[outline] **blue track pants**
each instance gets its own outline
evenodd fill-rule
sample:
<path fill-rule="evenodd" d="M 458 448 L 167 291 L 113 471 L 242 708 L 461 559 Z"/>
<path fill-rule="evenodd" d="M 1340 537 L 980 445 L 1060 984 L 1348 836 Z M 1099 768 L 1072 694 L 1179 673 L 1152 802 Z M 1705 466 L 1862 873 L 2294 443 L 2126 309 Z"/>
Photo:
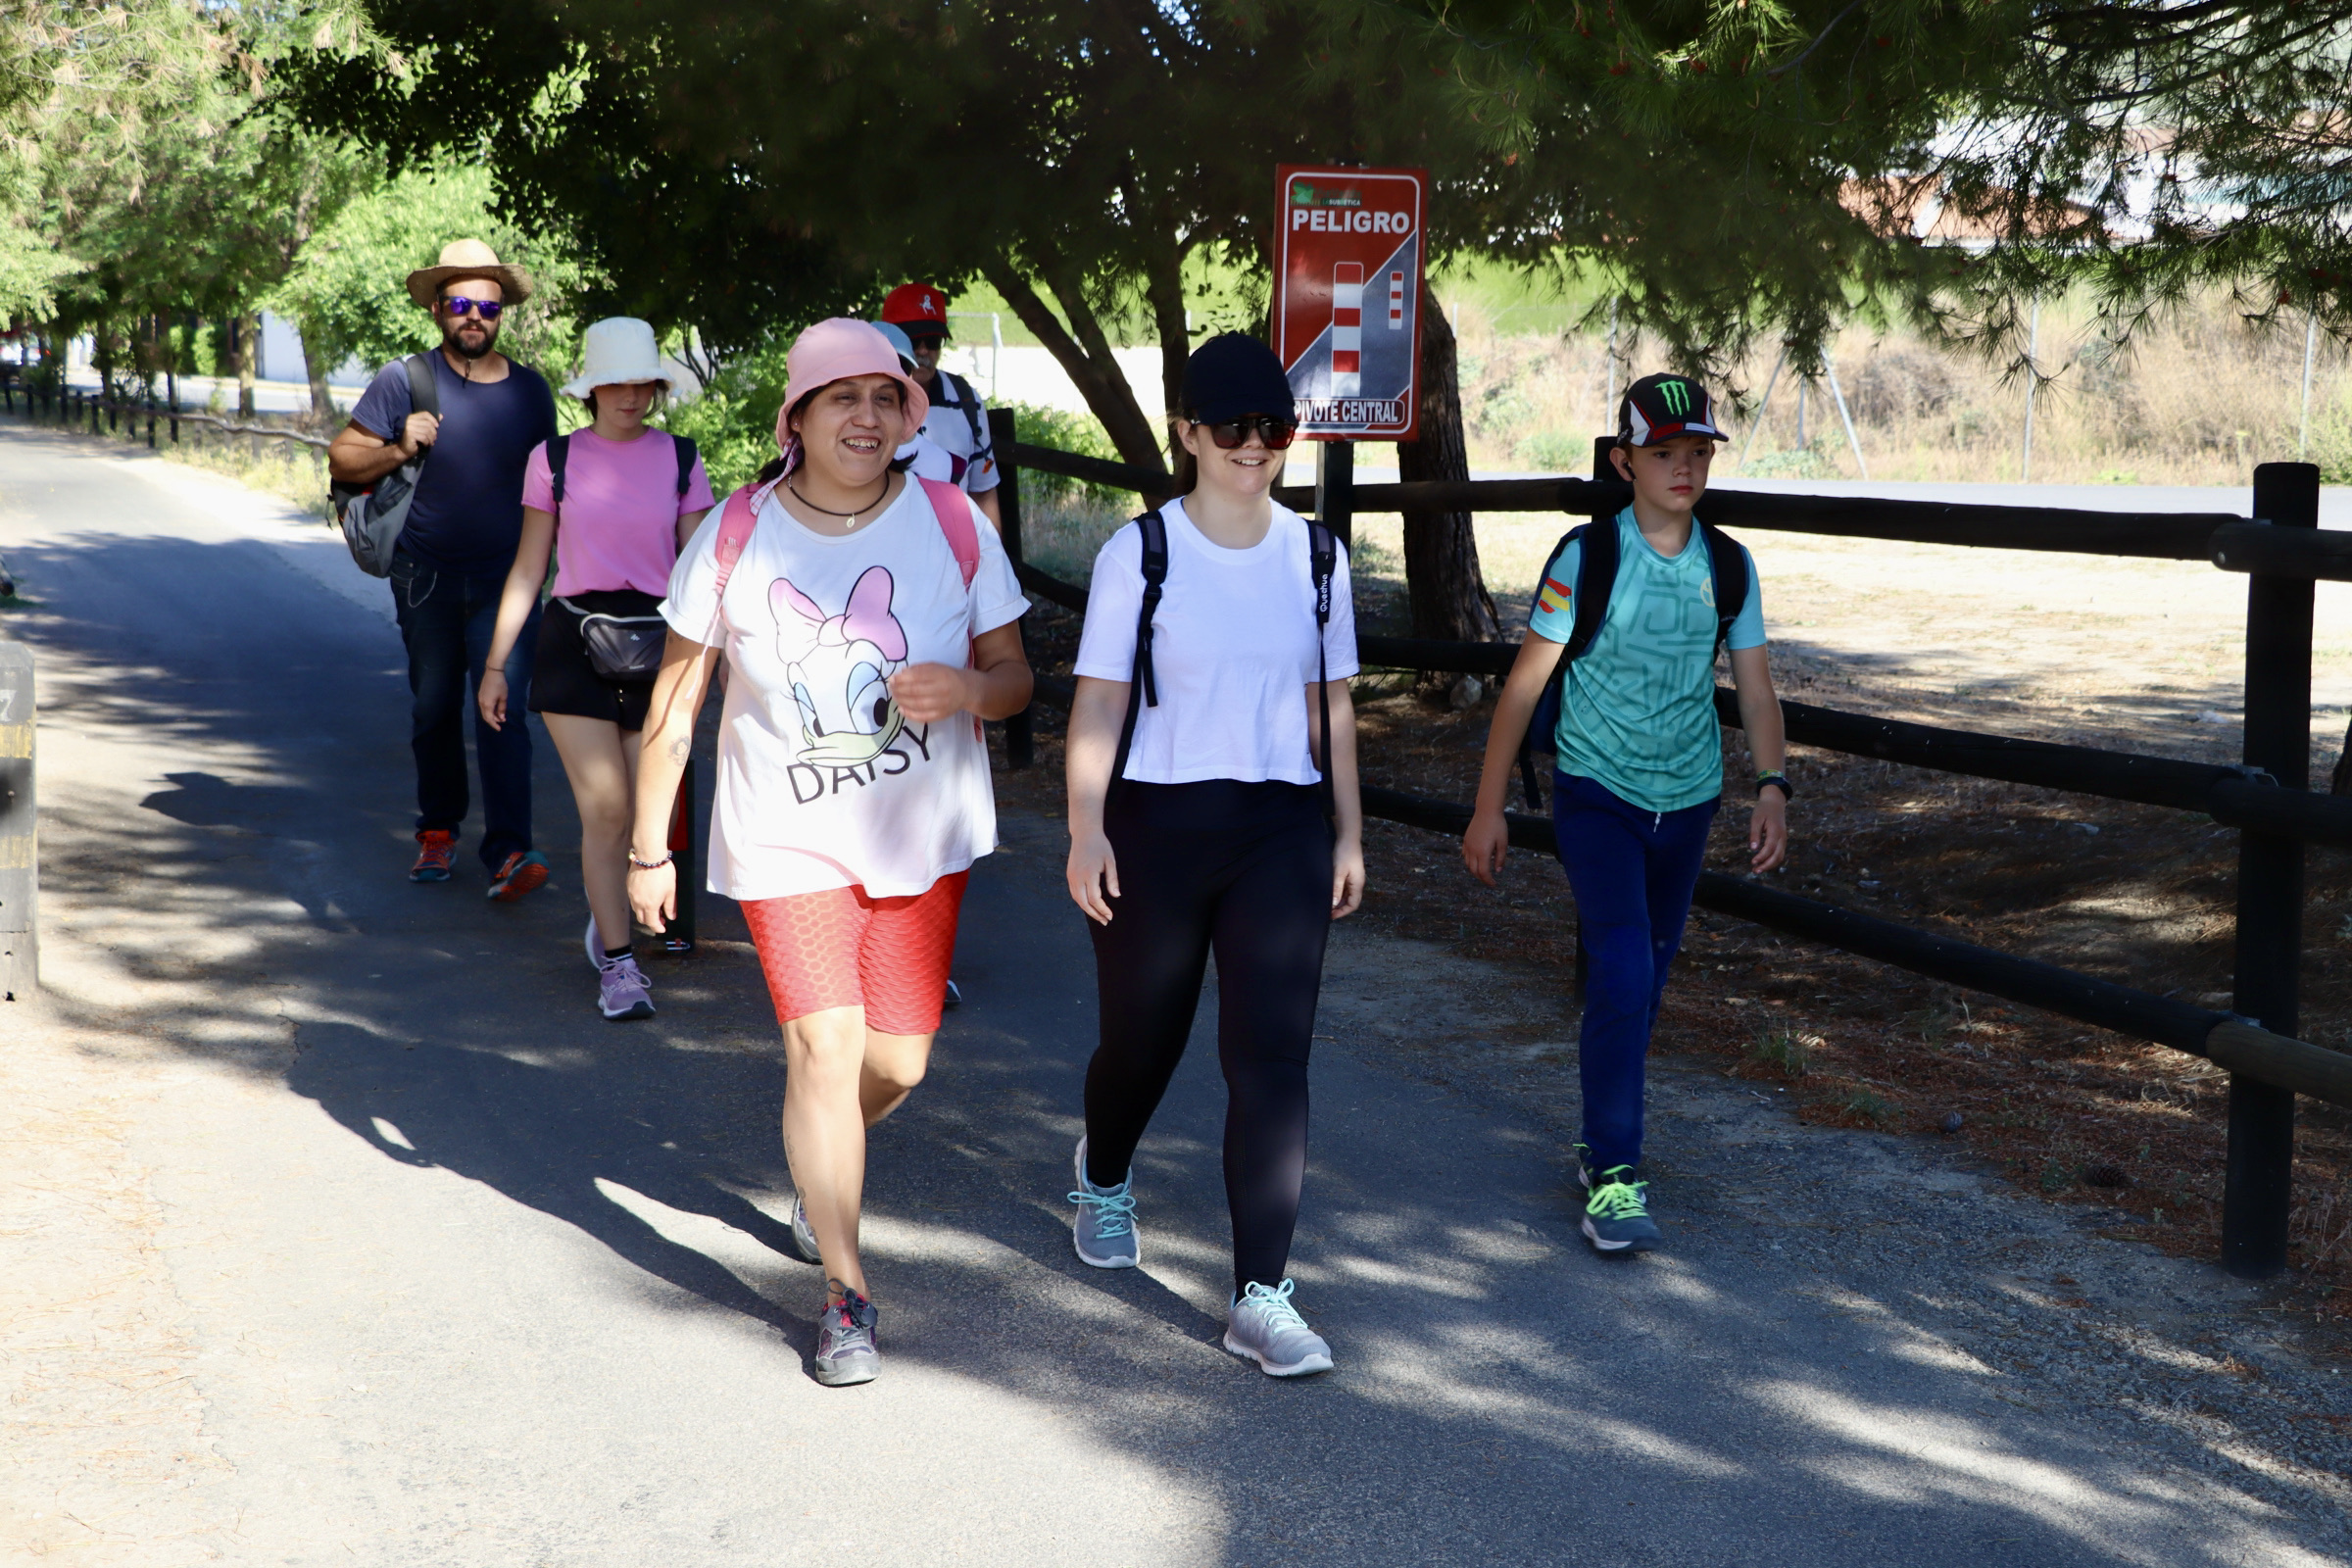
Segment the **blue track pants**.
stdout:
<path fill-rule="evenodd" d="M 1670 964 L 1680 947 L 1717 801 L 1663 813 L 1640 809 L 1593 779 L 1555 773 L 1553 801 L 1557 852 L 1574 893 L 1589 968 L 1580 1046 L 1584 1142 L 1596 1171 L 1638 1164 L 1642 1153 L 1646 1054 Z"/>

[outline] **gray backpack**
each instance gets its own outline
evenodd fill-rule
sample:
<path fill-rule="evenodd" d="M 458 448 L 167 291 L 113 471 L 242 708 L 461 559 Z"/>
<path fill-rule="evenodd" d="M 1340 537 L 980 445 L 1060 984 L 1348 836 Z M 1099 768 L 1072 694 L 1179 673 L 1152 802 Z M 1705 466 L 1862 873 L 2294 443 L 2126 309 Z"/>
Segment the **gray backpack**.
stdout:
<path fill-rule="evenodd" d="M 389 577 L 398 539 L 405 526 L 417 484 L 432 448 L 425 446 L 413 458 L 366 488 L 338 483 L 329 488 L 344 539 L 357 565 L 376 578 Z M 437 389 L 429 357 L 420 353 L 405 360 L 412 398 L 412 412 L 439 415 Z"/>

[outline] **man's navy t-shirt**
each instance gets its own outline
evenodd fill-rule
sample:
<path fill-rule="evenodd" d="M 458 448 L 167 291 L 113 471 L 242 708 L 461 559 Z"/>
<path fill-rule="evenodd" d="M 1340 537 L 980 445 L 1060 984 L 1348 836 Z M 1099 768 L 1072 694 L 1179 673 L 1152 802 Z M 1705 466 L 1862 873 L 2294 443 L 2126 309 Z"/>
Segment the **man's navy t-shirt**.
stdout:
<path fill-rule="evenodd" d="M 555 408 L 548 382 L 534 370 L 510 361 L 508 375 L 496 382 L 468 382 L 452 370 L 446 355 L 436 350 L 429 355 L 437 385 L 441 423 L 397 548 L 433 568 L 467 574 L 501 574 L 510 569 L 518 545 L 524 469 L 530 451 L 557 434 Z M 414 411 L 405 360 L 382 369 L 354 408 L 352 421 L 381 439 L 391 440 Z"/>

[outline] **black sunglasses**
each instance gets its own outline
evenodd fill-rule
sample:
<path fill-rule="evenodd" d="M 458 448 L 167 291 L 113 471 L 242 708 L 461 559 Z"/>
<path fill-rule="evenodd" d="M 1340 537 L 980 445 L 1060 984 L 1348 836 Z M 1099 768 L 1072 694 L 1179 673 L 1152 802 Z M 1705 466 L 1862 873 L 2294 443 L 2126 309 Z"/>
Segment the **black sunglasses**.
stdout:
<path fill-rule="evenodd" d="M 1297 434 L 1296 421 L 1269 415 L 1249 415 L 1235 420 L 1201 424 L 1217 447 L 1224 450 L 1242 449 L 1252 433 L 1258 434 L 1269 451 L 1280 451 L 1292 444 Z"/>
<path fill-rule="evenodd" d="M 440 304 L 452 318 L 463 318 L 470 313 L 477 314 L 484 322 L 498 320 L 503 312 L 503 304 L 498 301 L 479 301 L 464 296 L 445 296 Z"/>

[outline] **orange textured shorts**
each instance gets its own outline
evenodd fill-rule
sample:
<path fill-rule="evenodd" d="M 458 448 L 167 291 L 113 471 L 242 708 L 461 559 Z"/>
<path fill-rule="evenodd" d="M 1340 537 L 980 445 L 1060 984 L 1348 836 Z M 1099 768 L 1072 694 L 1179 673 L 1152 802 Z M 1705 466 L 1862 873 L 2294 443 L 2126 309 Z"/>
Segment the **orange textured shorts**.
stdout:
<path fill-rule="evenodd" d="M 969 876 L 968 870 L 943 876 L 921 895 L 875 899 L 857 886 L 742 904 L 780 1022 L 835 1007 L 862 1004 L 868 1028 L 886 1034 L 924 1035 L 938 1030 L 950 972 L 960 904 Z"/>

